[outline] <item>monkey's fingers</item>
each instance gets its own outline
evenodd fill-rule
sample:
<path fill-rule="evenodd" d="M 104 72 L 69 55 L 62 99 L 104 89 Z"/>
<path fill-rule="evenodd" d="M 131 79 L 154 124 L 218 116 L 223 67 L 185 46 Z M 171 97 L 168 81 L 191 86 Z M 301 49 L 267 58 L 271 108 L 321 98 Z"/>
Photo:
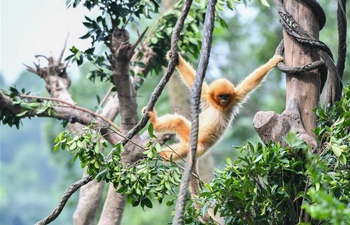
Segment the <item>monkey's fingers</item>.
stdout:
<path fill-rule="evenodd" d="M 171 51 L 168 51 L 166 57 L 168 61 L 173 57 L 171 56 L 173 56 Z M 177 53 L 178 58 L 177 56 L 176 61 L 176 65 L 180 64 L 179 63 L 179 54 Z"/>
<path fill-rule="evenodd" d="M 280 55 L 275 55 L 271 58 L 271 62 L 276 65 L 278 65 L 276 64 L 280 62 L 283 61 L 283 57 Z"/>
<path fill-rule="evenodd" d="M 141 113 L 143 114 L 147 113 L 147 109 L 146 111 L 147 107 L 148 106 L 146 106 L 142 108 Z"/>

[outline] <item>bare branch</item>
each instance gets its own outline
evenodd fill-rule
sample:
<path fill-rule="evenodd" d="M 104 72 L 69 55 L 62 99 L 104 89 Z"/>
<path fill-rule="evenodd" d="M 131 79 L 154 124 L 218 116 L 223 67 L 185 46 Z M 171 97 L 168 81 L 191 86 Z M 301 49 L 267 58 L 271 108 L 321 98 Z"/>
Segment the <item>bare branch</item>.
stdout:
<path fill-rule="evenodd" d="M 51 214 L 44 219 L 36 223 L 35 225 L 44 225 L 48 224 L 53 221 L 59 216 L 63 209 L 65 205 L 73 193 L 75 193 L 79 188 L 93 180 L 93 178 L 92 176 L 88 176 L 76 182 L 70 185 L 70 186 L 65 192 L 61 199 L 61 200 L 58 205 L 51 213 Z"/>
<path fill-rule="evenodd" d="M 69 37 L 69 33 L 68 33 L 65 41 L 64 44 L 63 48 L 60 55 L 58 59 L 58 62 L 62 62 L 63 57 L 67 44 L 68 39 Z"/>
<path fill-rule="evenodd" d="M 149 27 L 147 27 L 144 31 L 139 37 L 137 41 L 131 46 L 131 51 L 133 52 L 137 46 L 142 40 Z"/>

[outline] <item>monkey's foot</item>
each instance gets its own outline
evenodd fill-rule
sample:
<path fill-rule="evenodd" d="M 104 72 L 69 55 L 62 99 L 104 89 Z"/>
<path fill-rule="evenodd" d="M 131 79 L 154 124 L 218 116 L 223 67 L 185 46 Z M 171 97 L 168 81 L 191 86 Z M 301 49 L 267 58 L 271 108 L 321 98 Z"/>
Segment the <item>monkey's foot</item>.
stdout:
<path fill-rule="evenodd" d="M 172 161 L 176 161 L 182 159 L 181 156 L 180 156 L 176 153 L 175 153 L 172 151 L 163 151 L 158 153 L 164 160 L 165 161 L 170 161 L 170 158 Z"/>
<path fill-rule="evenodd" d="M 162 157 L 165 161 L 169 161 L 170 160 L 170 156 L 169 152 L 163 152 L 165 151 L 157 153 L 161 156 L 161 159 Z"/>

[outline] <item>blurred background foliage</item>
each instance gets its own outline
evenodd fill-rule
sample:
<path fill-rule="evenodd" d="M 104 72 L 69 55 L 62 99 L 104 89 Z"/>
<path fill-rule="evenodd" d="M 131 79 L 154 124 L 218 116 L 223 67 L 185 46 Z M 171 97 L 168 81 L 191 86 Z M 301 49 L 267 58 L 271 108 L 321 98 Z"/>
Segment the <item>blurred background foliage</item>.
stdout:
<path fill-rule="evenodd" d="M 0 192 L 0 224 L 17 225 L 32 224 L 38 221 L 48 214 L 56 205 L 69 184 L 81 178 L 82 170 L 77 162 L 71 164 L 72 156 L 63 151 L 53 153 L 52 148 L 54 139 L 63 129 L 60 121 L 40 118 L 32 118 L 31 120 L 25 119 L 20 131 L 6 126 L 1 125 L 0 166 L 1 173 Z M 234 10 L 223 10 L 222 15 L 228 25 L 228 29 L 217 28 L 214 33 L 214 40 L 207 77 L 208 81 L 224 76 L 236 84 L 257 67 L 267 61 L 273 54 L 282 36 L 282 31 L 275 10 L 270 0 L 271 8 L 264 7 L 257 1 L 252 1 L 246 5 L 237 3 Z M 214 154 L 218 169 L 223 167 L 226 157 L 236 158 L 237 152 L 235 147 L 247 142 L 255 142 L 260 141 L 252 125 L 252 119 L 257 111 L 273 111 L 280 113 L 284 110 L 285 88 L 285 77 L 275 69 L 271 72 L 266 81 L 252 96 L 244 106 L 221 142 L 216 146 Z M 81 68 L 79 77 L 73 80 L 70 90 L 73 98 L 79 105 L 95 111 L 98 107 L 97 95 L 102 99 L 110 84 L 96 82 L 92 83 L 86 77 L 92 65 L 86 62 Z M 131 208 L 128 204 L 122 224 L 155 225 L 154 220 L 158 220 L 160 224 L 165 224 L 171 220 L 169 207 L 161 206 L 154 202 L 154 208 L 143 211 L 139 208 Z M 327 14 L 327 24 L 320 34 L 320 39 L 330 47 L 337 59 L 336 0 L 318 0 Z M 48 96 L 43 81 L 35 75 L 28 72 L 23 69 L 23 73 L 15 83 L 18 89 L 24 88 L 31 91 L 34 95 Z M 150 94 L 158 83 L 163 74 L 151 74 L 138 92 L 138 104 L 140 109 L 147 104 Z M 62 214 L 51 224 L 71 224 L 73 214 L 78 197 L 78 192 L 69 201 Z M 159 114 L 170 112 L 166 90 L 157 103 Z M 130 30 L 132 42 L 136 39 L 135 25 L 128 25 L 126 29 Z M 344 76 L 344 83 L 350 80 L 350 68 L 347 67 Z M 3 77 L 0 76 L 1 88 L 7 89 L 10 84 L 4 84 Z M 186 55 L 188 59 L 193 59 L 192 63 L 195 67 L 196 61 L 192 55 Z M 88 91 L 80 87 L 90 87 Z M 143 27 L 151 24 L 139 24 Z M 347 58 L 349 59 L 350 53 L 348 49 Z M 348 3 L 346 11 L 350 11 Z"/>

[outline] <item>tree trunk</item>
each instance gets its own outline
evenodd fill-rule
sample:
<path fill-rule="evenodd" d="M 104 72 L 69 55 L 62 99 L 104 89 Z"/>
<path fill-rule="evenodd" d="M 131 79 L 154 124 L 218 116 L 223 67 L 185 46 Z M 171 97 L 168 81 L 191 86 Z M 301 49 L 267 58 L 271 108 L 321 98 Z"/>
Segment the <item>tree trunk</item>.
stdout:
<path fill-rule="evenodd" d="M 270 141 L 279 142 L 284 146 L 286 143 L 283 138 L 291 131 L 296 132 L 297 136 L 303 140 L 314 149 L 317 145 L 313 131 L 316 127 L 317 121 L 316 115 L 312 110 L 317 107 L 319 100 L 321 81 L 318 69 L 308 72 L 299 72 L 287 74 L 286 94 L 286 110 L 280 115 L 273 112 L 259 112 L 255 115 L 253 123 L 255 128 L 265 144 Z M 292 67 L 303 66 L 315 61 L 319 60 L 318 52 L 309 46 L 303 45 L 283 31 L 284 43 L 284 61 L 286 65 Z M 290 13 L 298 24 L 307 32 L 317 40 L 319 37 L 319 20 L 311 9 L 304 1 L 298 0 L 284 0 L 284 6 L 286 11 Z"/>
<path fill-rule="evenodd" d="M 312 110 L 317 107 L 319 101 L 320 87 L 320 77 L 317 70 L 308 72 L 293 74 L 287 74 L 286 80 L 287 82 L 286 89 L 287 87 L 286 105 L 295 98 L 297 100 L 299 107 L 301 120 L 307 133 L 315 138 L 313 131 L 316 127 L 317 119 L 316 114 Z M 283 34 L 285 46 L 285 63 L 290 66 L 299 66 L 308 64 L 315 61 L 320 60 L 316 50 L 313 50 L 311 47 L 299 44 L 295 39 L 291 37 L 285 32 Z M 319 25 L 318 20 L 310 7 L 308 7 L 302 0 L 285 0 L 285 8 L 290 13 L 303 29 L 313 36 L 317 40 L 319 37 Z"/>

